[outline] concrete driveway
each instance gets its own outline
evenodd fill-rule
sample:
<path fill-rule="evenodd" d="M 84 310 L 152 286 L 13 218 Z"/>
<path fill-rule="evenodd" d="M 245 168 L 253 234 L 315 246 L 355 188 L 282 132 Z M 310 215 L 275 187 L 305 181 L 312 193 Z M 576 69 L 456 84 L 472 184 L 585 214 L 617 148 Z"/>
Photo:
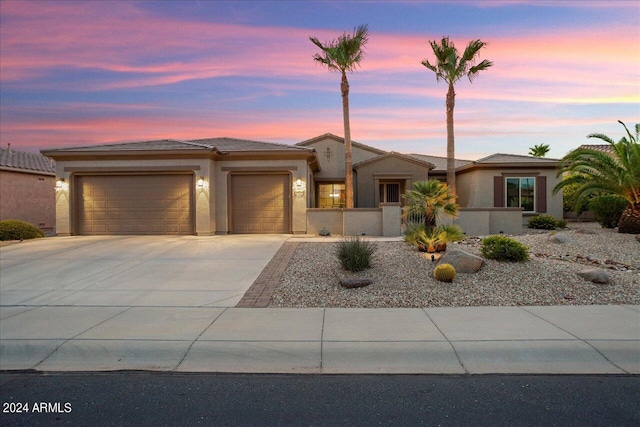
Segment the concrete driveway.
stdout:
<path fill-rule="evenodd" d="M 225 236 L 102 236 L 98 237 L 80 236 L 47 238 L 0 247 L 0 306 L 111 306 L 234 307 L 289 235 L 230 235 Z"/>

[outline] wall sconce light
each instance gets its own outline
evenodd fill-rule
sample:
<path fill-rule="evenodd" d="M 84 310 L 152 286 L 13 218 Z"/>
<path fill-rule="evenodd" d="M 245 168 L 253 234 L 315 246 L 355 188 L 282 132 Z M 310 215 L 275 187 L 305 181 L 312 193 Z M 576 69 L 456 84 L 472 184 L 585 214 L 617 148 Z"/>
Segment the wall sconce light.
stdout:
<path fill-rule="evenodd" d="M 200 187 L 204 187 L 204 176 L 203 178 L 202 176 L 198 178 L 197 182 L 197 186 Z"/>
<path fill-rule="evenodd" d="M 65 186 L 65 182 L 64 178 L 60 178 L 56 180 L 55 190 L 58 192 L 63 190 Z"/>
<path fill-rule="evenodd" d="M 293 186 L 294 196 L 299 197 L 303 196 L 305 191 L 305 185 L 301 178 L 297 178 Z"/>

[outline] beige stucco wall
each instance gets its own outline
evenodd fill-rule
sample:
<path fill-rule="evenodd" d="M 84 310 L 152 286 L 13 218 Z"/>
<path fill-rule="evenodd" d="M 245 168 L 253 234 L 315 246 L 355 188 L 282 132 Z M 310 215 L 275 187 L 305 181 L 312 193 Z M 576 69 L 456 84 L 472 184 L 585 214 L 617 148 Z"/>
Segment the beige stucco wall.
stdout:
<path fill-rule="evenodd" d="M 379 191 L 378 186 L 380 178 L 400 181 L 405 183 L 405 188 L 401 188 L 401 193 L 411 188 L 414 182 L 420 181 L 428 179 L 428 168 L 424 166 L 395 157 L 387 157 L 378 161 L 366 165 L 360 166 L 357 170 L 356 193 L 357 199 L 356 206 L 360 208 L 377 208 L 379 203 Z"/>
<path fill-rule="evenodd" d="M 307 227 L 306 211 L 310 183 L 308 177 L 310 173 L 306 160 L 282 160 L 235 160 L 215 161 L 213 184 L 215 199 L 215 233 L 220 234 L 227 234 L 229 230 L 229 217 L 228 188 L 231 173 L 247 172 L 256 173 L 263 172 L 274 173 L 279 172 L 291 174 L 290 196 L 291 200 L 291 228 L 293 233 L 306 233 Z M 306 189 L 303 194 L 294 195 L 293 184 L 299 177 Z"/>
<path fill-rule="evenodd" d="M 344 144 L 333 139 L 329 138 L 312 143 L 306 147 L 316 149 L 321 170 L 314 175 L 316 180 L 327 179 L 344 179 L 345 175 L 345 167 Z M 379 156 L 376 153 L 353 146 L 352 147 L 352 163 L 354 164 Z M 327 159 L 327 148 L 329 148 L 331 155 Z"/>
<path fill-rule="evenodd" d="M 456 180 L 456 185 L 459 197 L 458 202 L 461 207 L 494 207 L 493 180 L 493 176 L 502 176 L 502 173 L 517 174 L 522 177 L 531 176 L 546 176 L 546 181 L 547 209 L 546 214 L 551 215 L 558 219 L 562 219 L 563 215 L 562 202 L 562 196 L 561 192 L 553 196 L 552 190 L 557 183 L 561 180 L 555 176 L 556 172 L 554 169 L 508 169 L 479 169 L 457 175 Z"/>
<path fill-rule="evenodd" d="M 56 230 L 58 235 L 68 235 L 73 233 L 72 226 L 72 206 L 75 189 L 73 179 L 74 174 L 85 173 L 95 173 L 97 168 L 125 174 L 138 171 L 140 172 L 161 173 L 166 170 L 173 172 L 186 172 L 194 174 L 194 185 L 199 177 L 204 177 L 205 185 L 201 187 L 195 187 L 194 194 L 195 233 L 201 235 L 209 235 L 215 232 L 212 213 L 215 209 L 215 201 L 210 194 L 213 174 L 212 161 L 208 159 L 171 159 L 149 160 L 137 159 L 133 160 L 60 160 L 56 162 L 56 177 L 65 179 L 65 185 L 63 189 L 55 193 L 56 203 Z"/>
<path fill-rule="evenodd" d="M 53 233 L 55 229 L 55 176 L 5 170 L 0 170 L 0 220 L 16 219 L 30 223 L 48 233 Z"/>

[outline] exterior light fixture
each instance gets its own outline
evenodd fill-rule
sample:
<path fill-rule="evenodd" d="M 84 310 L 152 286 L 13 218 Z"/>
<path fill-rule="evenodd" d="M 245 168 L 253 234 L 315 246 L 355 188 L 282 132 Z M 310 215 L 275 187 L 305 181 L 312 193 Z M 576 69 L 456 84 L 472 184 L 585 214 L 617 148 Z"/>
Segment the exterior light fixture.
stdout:
<path fill-rule="evenodd" d="M 297 178 L 296 182 L 295 183 L 297 187 L 298 185 L 298 187 L 302 185 L 302 181 L 301 178 Z"/>
<path fill-rule="evenodd" d="M 56 192 L 62 191 L 64 188 L 65 181 L 64 178 L 60 178 L 56 180 L 56 184 L 55 187 Z"/>
<path fill-rule="evenodd" d="M 197 182 L 197 186 L 200 187 L 204 187 L 204 177 L 202 176 L 198 178 Z"/>

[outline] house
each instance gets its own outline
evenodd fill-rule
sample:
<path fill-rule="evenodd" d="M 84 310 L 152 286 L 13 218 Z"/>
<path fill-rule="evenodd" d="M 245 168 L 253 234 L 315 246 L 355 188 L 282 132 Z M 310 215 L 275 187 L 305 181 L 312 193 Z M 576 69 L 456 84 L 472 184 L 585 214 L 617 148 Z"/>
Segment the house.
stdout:
<path fill-rule="evenodd" d="M 16 219 L 30 223 L 39 228 L 46 234 L 50 235 L 55 233 L 55 164 L 53 160 L 36 153 L 32 153 L 14 150 L 10 146 L 6 148 L 0 146 L 0 220 Z"/>
<path fill-rule="evenodd" d="M 195 140 L 161 140 L 44 150 L 43 154 L 55 159 L 59 190 L 56 194 L 57 229 L 59 234 L 192 234 L 203 235 L 237 233 L 317 233 L 323 227 L 335 234 L 400 235 L 402 194 L 416 182 L 432 178 L 446 180 L 446 158 L 426 155 L 389 152 L 356 142 L 352 142 L 355 211 L 345 209 L 345 183 L 344 140 L 336 135 L 324 134 L 293 145 L 229 138 L 215 138 Z M 556 182 L 555 173 L 556 160 L 504 154 L 496 154 L 477 161 L 456 160 L 460 205 L 469 212 L 461 216 L 460 223 L 474 233 L 514 230 L 522 225 L 523 216 L 546 213 L 562 218 L 562 196 L 550 193 Z"/>
<path fill-rule="evenodd" d="M 57 231 L 59 235 L 82 234 L 188 234 L 205 235 L 235 233 L 305 233 L 307 200 L 306 179 L 318 168 L 315 151 L 310 148 L 231 138 L 213 138 L 187 141 L 172 139 L 44 150 L 43 154 L 56 159 L 56 175 L 63 190 L 56 193 Z"/>

